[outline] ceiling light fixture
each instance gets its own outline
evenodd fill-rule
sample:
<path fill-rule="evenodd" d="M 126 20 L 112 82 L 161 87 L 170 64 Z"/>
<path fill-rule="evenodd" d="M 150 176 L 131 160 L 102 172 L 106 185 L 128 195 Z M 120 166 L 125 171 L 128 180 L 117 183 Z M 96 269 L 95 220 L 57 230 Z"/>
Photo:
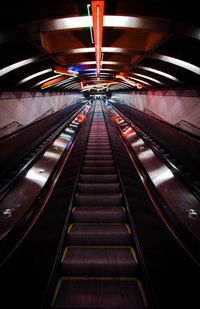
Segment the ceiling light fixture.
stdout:
<path fill-rule="evenodd" d="M 109 82 L 101 83 L 97 84 L 93 84 L 85 86 L 84 87 L 83 82 L 80 82 L 81 88 L 82 91 L 86 91 L 94 88 L 105 88 L 115 84 L 117 84 L 119 83 L 115 81 L 111 81 Z"/>
<path fill-rule="evenodd" d="M 128 79 L 128 78 L 123 75 L 125 74 L 118 74 L 114 77 L 120 79 L 124 81 L 128 84 L 137 88 L 137 89 L 141 89 L 142 87 L 143 86 L 139 83 L 137 83 Z"/>
<path fill-rule="evenodd" d="M 50 87 L 58 83 L 59 82 L 60 82 L 66 79 L 66 78 L 65 76 L 62 76 L 58 77 L 52 80 L 46 82 L 42 84 L 40 88 L 43 89 Z"/>
<path fill-rule="evenodd" d="M 101 64 L 101 54 L 102 44 L 103 30 L 103 26 L 104 6 L 104 0 L 101 0 L 97 1 L 91 0 L 92 11 L 93 27 L 94 39 L 95 51 L 96 63 L 96 67 L 97 77 L 99 77 Z"/>
<path fill-rule="evenodd" d="M 46 73 L 52 72 L 52 68 L 48 68 L 50 69 L 43 70 L 29 76 L 23 79 L 17 83 L 17 86 L 29 81 L 32 79 L 41 75 L 48 74 Z"/>
<path fill-rule="evenodd" d="M 70 71 L 67 69 L 62 67 L 56 66 L 55 65 L 54 72 L 54 73 L 58 73 L 63 75 L 72 76 L 76 77 L 79 73 L 78 71 Z"/>

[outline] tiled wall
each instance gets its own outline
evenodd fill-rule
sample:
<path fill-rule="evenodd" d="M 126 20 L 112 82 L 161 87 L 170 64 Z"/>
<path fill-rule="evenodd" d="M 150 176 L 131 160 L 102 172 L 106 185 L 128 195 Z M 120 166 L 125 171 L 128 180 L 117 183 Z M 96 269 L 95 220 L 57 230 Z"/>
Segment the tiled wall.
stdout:
<path fill-rule="evenodd" d="M 49 109 L 50 113 L 58 110 L 64 107 L 75 103 L 81 98 L 81 94 L 77 93 L 55 92 L 2 92 L 0 95 L 0 128 L 14 121 L 18 122 L 23 125 L 26 125 L 38 118 L 42 115 L 48 114 Z"/>

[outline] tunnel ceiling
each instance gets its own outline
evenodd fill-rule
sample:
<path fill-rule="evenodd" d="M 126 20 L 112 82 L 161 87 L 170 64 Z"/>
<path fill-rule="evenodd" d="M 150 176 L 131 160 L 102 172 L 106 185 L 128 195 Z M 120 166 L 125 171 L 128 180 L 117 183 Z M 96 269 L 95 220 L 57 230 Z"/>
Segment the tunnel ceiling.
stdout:
<path fill-rule="evenodd" d="M 104 5 L 103 34 L 101 54 L 102 58 L 99 78 L 96 74 L 95 52 L 91 5 L 91 1 L 47 0 L 30 0 L 25 2 L 18 0 L 12 2 L 6 1 L 1 8 L 0 19 L 1 28 L 0 33 L 0 91 L 33 90 L 86 91 L 90 89 L 132 90 L 149 89 L 195 88 L 200 86 L 200 24 L 199 11 L 197 7 L 199 1 L 146 0 L 105 0 Z"/>

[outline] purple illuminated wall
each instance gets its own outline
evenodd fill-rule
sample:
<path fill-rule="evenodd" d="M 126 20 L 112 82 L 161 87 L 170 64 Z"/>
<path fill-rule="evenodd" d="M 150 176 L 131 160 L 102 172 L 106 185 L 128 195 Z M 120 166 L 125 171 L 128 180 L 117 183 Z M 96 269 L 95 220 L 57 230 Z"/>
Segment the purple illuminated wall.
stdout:
<path fill-rule="evenodd" d="M 112 96 L 118 99 L 124 104 L 128 105 L 152 116 L 160 119 L 169 123 L 183 128 L 184 129 L 200 135 L 200 90 L 156 90 L 154 91 L 140 92 L 114 93 Z"/>

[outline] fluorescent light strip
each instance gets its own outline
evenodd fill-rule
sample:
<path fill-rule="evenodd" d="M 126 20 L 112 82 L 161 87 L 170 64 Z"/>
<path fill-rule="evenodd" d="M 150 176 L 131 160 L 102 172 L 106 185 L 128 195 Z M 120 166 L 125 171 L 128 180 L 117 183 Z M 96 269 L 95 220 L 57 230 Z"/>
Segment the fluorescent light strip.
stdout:
<path fill-rule="evenodd" d="M 94 72 L 90 72 L 92 73 L 85 73 L 80 76 L 87 76 L 91 75 L 92 76 L 96 76 L 96 73 Z M 112 76 L 112 73 L 105 73 L 107 72 L 103 73 L 101 71 L 100 75 L 101 76 L 99 77 L 104 76 L 106 75 L 107 77 L 107 75 Z"/>
<path fill-rule="evenodd" d="M 47 70 L 40 71 L 25 78 L 18 82 L 17 85 L 20 85 L 34 78 L 47 73 L 52 72 L 52 71 L 51 67 L 50 69 L 45 69 Z"/>
<path fill-rule="evenodd" d="M 143 88 L 142 87 L 142 85 L 138 83 L 134 82 L 136 81 L 132 81 L 127 77 L 129 76 L 120 75 L 122 74 L 118 74 L 114 77 L 117 79 L 120 79 L 124 81 L 126 83 L 130 85 L 139 89 Z"/>
<path fill-rule="evenodd" d="M 31 58 L 24 60 L 18 62 L 3 68 L 3 69 L 0 70 L 0 76 L 2 76 L 10 72 L 11 71 L 12 71 L 21 67 L 37 61 L 38 59 L 38 57 L 35 57 Z"/>
<path fill-rule="evenodd" d="M 152 85 L 147 82 L 146 82 L 143 80 L 136 78 L 132 78 L 129 76 L 130 79 L 138 81 L 142 83 L 143 84 L 153 87 L 153 85 Z"/>
<path fill-rule="evenodd" d="M 151 31 L 158 31 L 158 25 L 159 27 L 159 31 L 164 31 L 164 32 L 168 31 L 170 26 L 170 22 L 154 18 L 135 17 L 129 16 L 104 15 L 103 24 L 104 27 L 128 28 L 133 28 L 147 29 Z M 60 30 L 75 29 L 93 27 L 92 16 L 82 16 L 80 17 L 74 17 L 55 19 L 51 21 L 40 23 L 40 32 L 46 32 Z"/>
<path fill-rule="evenodd" d="M 144 66 L 138 66 L 140 65 L 134 67 L 137 69 L 141 69 L 147 71 L 152 72 L 154 73 L 165 77 L 176 82 L 182 83 L 181 82 L 178 78 L 177 78 L 171 75 L 159 70 Z"/>
<path fill-rule="evenodd" d="M 73 79 L 76 77 L 72 77 L 61 81 L 57 83 L 52 85 L 52 87 L 56 87 L 55 88 L 64 84 L 68 83 Z"/>
<path fill-rule="evenodd" d="M 120 83 L 119 81 L 119 86 L 121 86 L 121 88 L 129 88 L 133 89 L 133 86 L 132 86 L 126 82 L 125 81 L 121 81 Z"/>
<path fill-rule="evenodd" d="M 157 59 L 162 61 L 170 63 L 183 68 L 192 72 L 198 75 L 200 75 L 200 67 L 198 67 L 192 64 L 182 60 L 168 56 L 163 55 L 159 54 L 149 54 L 148 56 L 151 58 Z"/>
<path fill-rule="evenodd" d="M 99 77 L 101 65 L 101 54 L 102 42 L 103 30 L 103 26 L 104 6 L 104 0 L 97 1 L 93 0 L 91 1 L 92 15 L 93 28 L 94 38 L 95 51 L 96 67 L 96 72 L 98 77 Z"/>
<path fill-rule="evenodd" d="M 132 76 L 136 75 L 137 76 L 142 77 L 149 80 L 159 84 L 161 85 L 165 85 L 164 84 L 156 79 L 153 78 L 142 74 L 137 73 L 133 73 Z"/>
<path fill-rule="evenodd" d="M 59 81 L 57 82 L 42 88 L 43 89 L 52 87 L 54 87 L 52 88 L 57 87 L 63 84 L 64 82 L 65 84 L 70 82 L 70 81 L 76 77 L 77 76 L 73 76 L 71 77 L 67 79 L 67 78 L 61 81 Z M 64 74 L 60 76 L 65 76 L 65 74 Z"/>
<path fill-rule="evenodd" d="M 68 85 L 62 88 L 63 90 L 66 89 L 70 89 L 77 88 L 75 89 L 79 88 L 80 90 L 80 84 L 79 83 L 75 83 L 77 84 Z"/>
<path fill-rule="evenodd" d="M 150 17 L 152 18 L 141 17 L 127 16 L 105 15 L 104 14 L 103 27 L 129 28 L 136 29 L 134 28 L 143 29 L 148 29 L 146 30 L 157 32 L 158 30 L 162 32 L 168 33 L 170 29 L 174 32 L 195 39 L 200 40 L 200 31 L 199 27 L 191 26 L 183 23 L 177 22 L 170 23 L 172 22 L 167 20 L 161 20 L 160 18 L 156 18 Z M 49 21 L 43 22 L 39 24 L 40 30 L 42 32 L 54 31 L 59 30 L 76 29 L 92 27 L 92 16 L 83 16 L 79 17 L 75 17 L 55 19 L 53 21 Z"/>
<path fill-rule="evenodd" d="M 109 65 L 126 65 L 122 63 L 121 62 L 109 61 L 102 61 L 102 64 Z M 78 63 L 80 65 L 94 65 L 97 63 L 94 61 L 87 61 Z"/>
<path fill-rule="evenodd" d="M 72 17 L 66 18 L 54 19 L 53 21 L 49 21 L 41 23 L 40 26 L 40 31 L 42 32 L 46 32 L 60 30 L 71 29 L 75 29 L 92 27 L 92 17 L 90 16 L 81 16 L 79 17 Z"/>
<path fill-rule="evenodd" d="M 55 75 L 46 79 L 43 80 L 39 82 L 33 86 L 32 85 L 31 89 L 35 87 L 39 86 L 45 82 L 49 81 L 58 77 L 64 76 L 62 74 L 58 74 L 56 75 Z"/>
<path fill-rule="evenodd" d="M 101 70 L 101 71 L 108 72 L 116 72 L 117 70 L 105 68 L 104 68 L 102 69 Z M 94 68 L 89 68 L 91 69 L 84 69 L 83 71 L 85 72 L 94 71 Z M 83 74 L 84 74 L 84 73 L 83 72 Z M 95 72 L 95 74 L 96 74 L 96 73 Z"/>
<path fill-rule="evenodd" d="M 66 51 L 67 50 L 59 50 L 54 53 L 55 55 L 58 54 L 62 53 L 65 54 L 72 54 L 87 53 L 91 53 L 95 52 L 95 47 L 89 47 L 85 48 L 80 48 L 70 49 Z M 141 53 L 141 52 L 137 50 L 124 48 L 114 47 L 102 47 L 102 52 L 111 53 L 125 53 L 132 54 L 133 52 L 136 53 Z"/>
<path fill-rule="evenodd" d="M 68 84 L 63 85 L 60 87 L 64 87 L 64 88 L 72 85 L 76 85 L 74 84 L 79 85 L 80 83 L 81 82 L 73 81 Z"/>
<path fill-rule="evenodd" d="M 136 17 L 128 16 L 105 15 L 104 18 L 104 24 L 103 22 L 104 27 L 108 27 L 125 28 L 133 28 L 133 29 L 137 28 L 142 29 L 146 29 L 152 31 L 158 31 L 158 25 L 159 27 L 159 31 L 164 31 L 164 32 L 168 31 L 170 27 L 170 23 L 167 21 L 162 21 L 162 23 L 159 19 L 153 18 Z"/>

